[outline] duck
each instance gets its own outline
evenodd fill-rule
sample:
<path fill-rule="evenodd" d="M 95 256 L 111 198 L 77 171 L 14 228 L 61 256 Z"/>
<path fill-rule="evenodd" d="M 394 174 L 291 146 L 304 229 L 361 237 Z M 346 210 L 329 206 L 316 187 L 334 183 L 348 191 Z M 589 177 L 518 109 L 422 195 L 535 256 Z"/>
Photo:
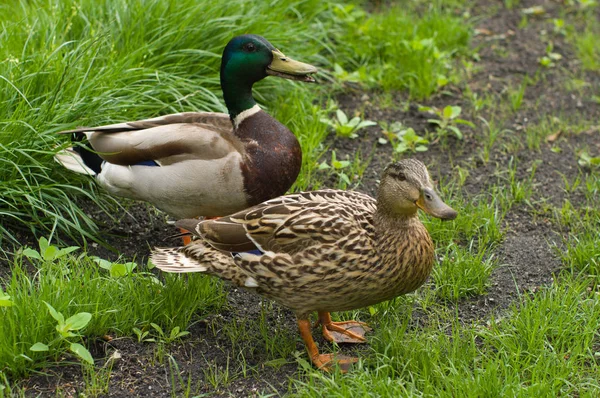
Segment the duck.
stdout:
<path fill-rule="evenodd" d="M 419 160 L 409 158 L 391 163 L 383 170 L 376 198 L 360 192 L 331 189 L 295 193 L 275 198 L 228 216 L 213 220 L 181 219 L 176 224 L 197 237 L 191 244 L 183 247 L 153 248 L 150 261 L 162 271 L 176 273 L 199 272 L 218 277 L 272 300 L 292 310 L 296 316 L 299 331 L 311 361 L 318 368 L 328 371 L 337 366 L 345 373 L 358 358 L 319 353 L 311 332 L 310 315 L 316 312 L 325 340 L 338 343 L 364 343 L 368 325 L 359 321 L 333 322 L 330 313 L 367 307 L 414 291 L 426 281 L 434 264 L 434 245 L 426 228 L 419 218 L 419 210 L 443 220 L 453 220 L 458 213 L 443 201 L 434 188 L 426 166 Z M 260 249 L 259 254 L 247 250 Z"/>
<path fill-rule="evenodd" d="M 302 161 L 302 152 L 298 139 L 288 128 L 260 108 L 252 96 L 252 85 L 268 76 L 307 82 L 316 82 L 312 75 L 318 71 L 314 66 L 294 60 L 286 56 L 263 37 L 255 34 L 247 34 L 231 38 L 223 52 L 220 69 L 220 83 L 228 113 L 204 112 L 189 112 L 173 114 L 142 120 L 65 131 L 76 145 L 56 152 L 55 160 L 69 170 L 82 174 L 94 176 L 100 185 L 113 195 L 148 202 L 175 218 L 216 217 L 234 213 L 286 193 L 298 176 Z"/>

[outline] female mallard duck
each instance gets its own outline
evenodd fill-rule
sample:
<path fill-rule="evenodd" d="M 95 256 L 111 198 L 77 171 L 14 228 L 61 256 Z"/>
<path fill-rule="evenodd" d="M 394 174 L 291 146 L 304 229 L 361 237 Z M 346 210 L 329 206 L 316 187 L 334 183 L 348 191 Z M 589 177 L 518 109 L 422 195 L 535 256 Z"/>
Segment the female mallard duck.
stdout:
<path fill-rule="evenodd" d="M 434 260 L 434 247 L 427 231 L 416 213 L 419 208 L 431 215 L 443 219 L 454 219 L 457 213 L 442 201 L 434 190 L 426 167 L 418 160 L 408 159 L 388 165 L 383 174 L 376 199 L 362 193 L 338 190 L 321 190 L 282 196 L 218 220 L 182 220 L 177 224 L 201 238 L 186 247 L 154 249 L 151 262 L 166 272 L 204 272 L 232 282 L 238 286 L 248 288 L 293 310 L 298 318 L 298 326 L 312 362 L 319 368 L 327 368 L 336 362 L 345 370 L 356 358 L 335 358 L 328 354 L 319 354 L 310 331 L 309 313 L 317 311 L 325 339 L 337 342 L 364 342 L 365 325 L 356 321 L 332 322 L 329 313 L 333 311 L 345 311 L 372 305 L 412 291 L 424 283 L 430 273 Z M 233 257 L 227 252 L 242 252 L 256 247 L 263 251 L 261 255 L 241 253 Z"/>
<path fill-rule="evenodd" d="M 115 195 L 149 202 L 176 218 L 188 218 L 202 216 L 221 216 L 235 212 L 285 193 L 295 181 L 300 169 L 302 157 L 300 145 L 294 134 L 283 125 L 260 109 L 252 97 L 252 85 L 269 75 L 308 82 L 315 82 L 309 74 L 316 73 L 316 68 L 285 56 L 263 37 L 255 35 L 242 35 L 232 39 L 225 48 L 220 69 L 221 87 L 229 114 L 206 112 L 173 114 L 145 120 L 68 131 L 77 142 L 86 138 L 91 148 L 79 145 L 60 152 L 56 156 L 57 161 L 72 171 L 96 176 L 99 184 Z"/>

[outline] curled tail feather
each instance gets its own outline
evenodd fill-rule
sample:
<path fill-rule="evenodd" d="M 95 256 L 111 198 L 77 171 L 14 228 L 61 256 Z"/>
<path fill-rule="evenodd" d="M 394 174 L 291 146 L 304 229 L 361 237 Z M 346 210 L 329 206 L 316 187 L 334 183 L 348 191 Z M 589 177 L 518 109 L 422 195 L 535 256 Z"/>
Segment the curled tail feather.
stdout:
<path fill-rule="evenodd" d="M 77 151 L 72 148 L 68 148 L 63 150 L 62 150 L 55 154 L 54 159 L 60 164 L 67 169 L 77 173 L 87 175 L 94 176 L 98 173 L 89 167 L 81 156 Z"/>
<path fill-rule="evenodd" d="M 183 248 L 155 248 L 151 255 L 151 262 L 159 269 L 166 272 L 177 273 L 200 272 L 206 272 L 209 268 L 201 263 L 204 260 L 198 260 L 187 255 L 181 250 Z"/>
<path fill-rule="evenodd" d="M 202 243 L 199 239 L 185 246 L 174 248 L 155 248 L 151 255 L 151 260 L 154 265 L 162 271 L 174 273 L 180 273 L 199 272 L 209 274 L 231 282 L 236 286 L 253 288 L 257 287 L 257 283 L 251 275 L 238 266 L 230 253 L 222 252 Z"/>

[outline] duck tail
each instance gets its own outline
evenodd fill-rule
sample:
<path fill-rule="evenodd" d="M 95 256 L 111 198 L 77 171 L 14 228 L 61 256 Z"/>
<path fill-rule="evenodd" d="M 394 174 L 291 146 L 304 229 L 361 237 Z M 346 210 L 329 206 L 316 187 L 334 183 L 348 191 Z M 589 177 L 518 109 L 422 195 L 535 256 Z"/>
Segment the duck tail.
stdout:
<path fill-rule="evenodd" d="M 77 173 L 87 175 L 94 176 L 98 174 L 101 170 L 101 165 L 96 169 L 89 166 L 84 157 L 83 158 L 77 149 L 73 148 L 67 148 L 62 150 L 55 154 L 54 159 L 60 164 L 67 169 Z"/>
<path fill-rule="evenodd" d="M 223 252 L 212 247 L 204 243 L 200 240 L 196 240 L 191 243 L 182 247 L 172 248 L 156 248 L 152 251 L 150 259 L 153 264 L 159 269 L 165 272 L 176 273 L 200 272 L 215 276 L 230 282 L 239 287 L 252 288 L 258 287 L 257 281 L 253 278 L 251 273 L 245 271 L 236 265 L 236 261 L 230 253 Z"/>
<path fill-rule="evenodd" d="M 209 268 L 206 263 L 207 259 L 202 256 L 200 258 L 189 256 L 183 249 L 188 246 L 176 248 L 156 248 L 152 251 L 150 259 L 153 264 L 159 269 L 165 272 L 176 273 L 202 272 L 206 272 Z"/>
<path fill-rule="evenodd" d="M 83 142 L 91 133 L 84 131 L 74 130 L 74 131 L 67 132 L 71 134 L 71 141 L 76 144 L 72 147 L 59 151 L 55 156 L 56 161 L 66 168 L 74 172 L 82 174 L 94 176 L 100 174 L 104 160 L 95 152 L 89 147 L 89 144 Z"/>

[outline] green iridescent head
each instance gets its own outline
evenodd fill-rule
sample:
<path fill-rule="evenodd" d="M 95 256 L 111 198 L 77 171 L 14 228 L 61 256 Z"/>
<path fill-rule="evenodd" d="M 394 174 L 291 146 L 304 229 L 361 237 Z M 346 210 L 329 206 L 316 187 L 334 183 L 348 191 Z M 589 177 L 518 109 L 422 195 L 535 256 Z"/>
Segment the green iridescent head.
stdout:
<path fill-rule="evenodd" d="M 251 93 L 253 84 L 269 75 L 307 82 L 315 82 L 314 78 L 309 75 L 318 71 L 314 66 L 293 60 L 282 53 L 263 37 L 256 35 L 249 34 L 235 37 L 225 47 L 222 58 L 220 75 L 222 88 L 226 105 L 232 118 L 245 110 L 250 108 L 256 104 Z"/>

